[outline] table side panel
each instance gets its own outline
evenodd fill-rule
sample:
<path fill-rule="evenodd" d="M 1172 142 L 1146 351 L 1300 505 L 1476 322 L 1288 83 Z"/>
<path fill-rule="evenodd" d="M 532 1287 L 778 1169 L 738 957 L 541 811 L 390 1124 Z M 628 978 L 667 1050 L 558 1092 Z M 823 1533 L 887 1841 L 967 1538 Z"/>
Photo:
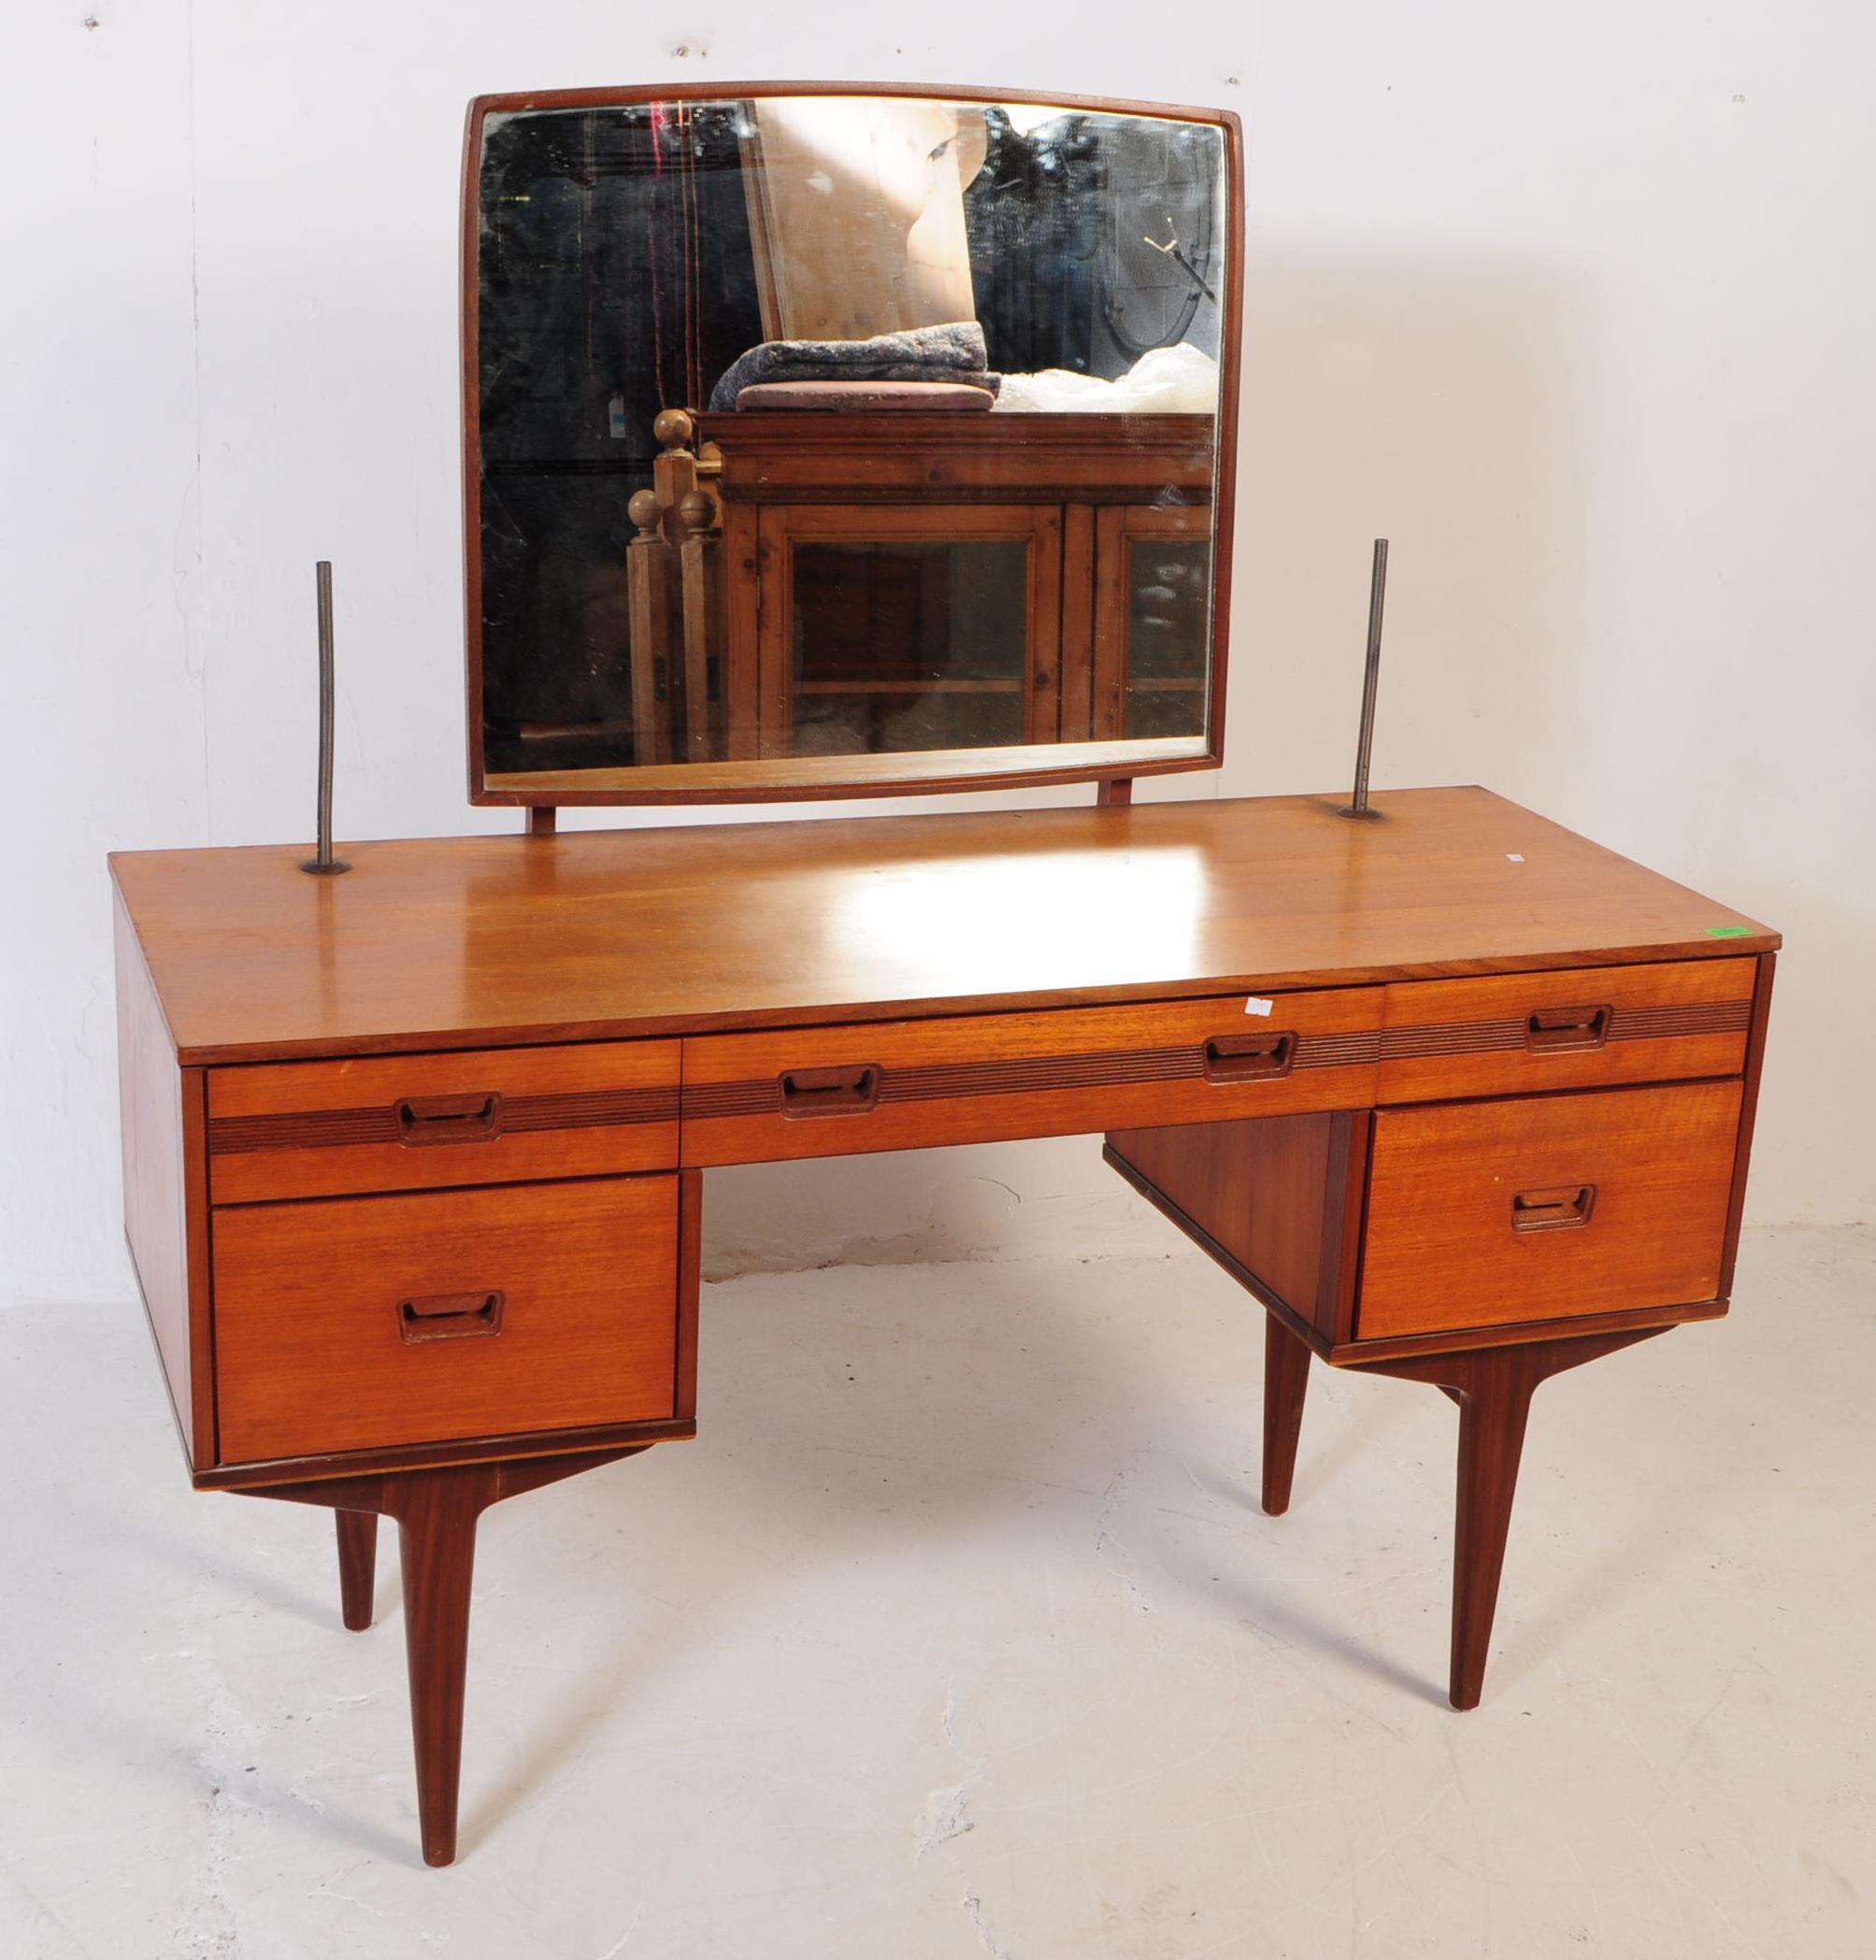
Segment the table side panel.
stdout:
<path fill-rule="evenodd" d="M 1767 952 L 1756 959 L 1755 987 L 1743 1080 L 1743 1090 L 1736 1146 L 1732 1183 L 1727 1210 L 1720 1291 L 1722 1298 L 1731 1294 L 1754 1137 L 1757 1102 L 1764 1062 L 1777 954 Z"/>
<path fill-rule="evenodd" d="M 1347 1338 L 1353 1311 L 1354 1274 L 1369 1116 L 1365 1109 L 1240 1120 L 1221 1123 L 1112 1132 L 1106 1137 L 1106 1160 L 1183 1230 L 1266 1297 L 1277 1300 L 1330 1341 Z"/>
<path fill-rule="evenodd" d="M 186 1455 L 192 1466 L 215 1461 L 213 1360 L 208 1277 L 208 1219 L 204 1137 L 204 1070 L 179 1067 L 156 990 L 122 901 L 113 905 L 124 1221 L 130 1252 Z"/>

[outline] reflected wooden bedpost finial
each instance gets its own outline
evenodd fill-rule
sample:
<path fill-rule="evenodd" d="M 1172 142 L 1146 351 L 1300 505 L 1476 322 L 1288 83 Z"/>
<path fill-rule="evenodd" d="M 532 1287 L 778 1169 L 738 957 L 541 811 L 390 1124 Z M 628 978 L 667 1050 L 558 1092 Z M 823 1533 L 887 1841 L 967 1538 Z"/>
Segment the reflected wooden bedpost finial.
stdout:
<path fill-rule="evenodd" d="M 1338 812 L 1341 817 L 1362 821 L 1377 821 L 1380 814 L 1369 808 L 1368 782 L 1376 707 L 1389 545 L 1385 537 L 1374 540 L 1366 664 L 1356 762 L 1352 802 Z"/>
<path fill-rule="evenodd" d="M 627 547 L 628 659 L 635 763 L 657 764 L 670 761 L 668 732 L 662 704 L 666 691 L 660 683 L 669 671 L 670 621 L 668 562 L 672 552 L 664 533 L 666 506 L 657 489 L 642 489 L 630 497 L 626 511 L 638 532 Z M 666 458 L 660 456 L 656 466 L 662 474 Z"/>
<path fill-rule="evenodd" d="M 626 509 L 638 533 L 628 548 L 629 654 L 637 762 L 669 763 L 676 750 L 685 760 L 701 761 L 722 753 L 723 687 L 711 701 L 711 662 L 721 663 L 723 636 L 720 548 L 721 501 L 702 481 L 721 474 L 721 456 L 712 443 L 693 450 L 696 422 L 689 410 L 670 407 L 654 417 L 652 432 L 661 450 L 653 462 L 653 485 L 632 495 Z"/>

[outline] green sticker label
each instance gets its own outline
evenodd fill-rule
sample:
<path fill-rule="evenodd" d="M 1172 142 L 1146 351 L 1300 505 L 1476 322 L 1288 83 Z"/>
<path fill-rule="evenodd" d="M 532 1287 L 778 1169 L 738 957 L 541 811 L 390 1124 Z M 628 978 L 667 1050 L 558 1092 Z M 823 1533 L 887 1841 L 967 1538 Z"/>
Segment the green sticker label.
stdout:
<path fill-rule="evenodd" d="M 1726 937 L 1753 936 L 1753 929 L 1743 925 L 1723 925 L 1708 929 L 1709 936 Z"/>

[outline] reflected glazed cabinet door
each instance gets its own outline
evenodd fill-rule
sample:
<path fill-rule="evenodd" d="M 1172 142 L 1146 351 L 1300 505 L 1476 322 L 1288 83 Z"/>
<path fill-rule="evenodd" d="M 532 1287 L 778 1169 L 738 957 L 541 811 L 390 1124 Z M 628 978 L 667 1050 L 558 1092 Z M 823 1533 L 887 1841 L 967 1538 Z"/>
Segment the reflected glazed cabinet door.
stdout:
<path fill-rule="evenodd" d="M 1209 506 L 1127 505 L 1100 508 L 1094 516 L 1092 653 L 1086 738 L 1099 740 L 1171 738 L 1203 734 L 1207 724 L 1207 692 L 1210 648 L 1211 511 Z M 1070 727 L 1071 700 L 1065 693 L 1064 739 L 1081 738 Z"/>
<path fill-rule="evenodd" d="M 1055 739 L 1059 717 L 1063 520 L 1059 506 L 1030 504 L 888 506 L 799 504 L 769 507 L 760 511 L 755 609 L 758 661 L 757 752 L 763 755 L 869 753 L 999 747 Z"/>

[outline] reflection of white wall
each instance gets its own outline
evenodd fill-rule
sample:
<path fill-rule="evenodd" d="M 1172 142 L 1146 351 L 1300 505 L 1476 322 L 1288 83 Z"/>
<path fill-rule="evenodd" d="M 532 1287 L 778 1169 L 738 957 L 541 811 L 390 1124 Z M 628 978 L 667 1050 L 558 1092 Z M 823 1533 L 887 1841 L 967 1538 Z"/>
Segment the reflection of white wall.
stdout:
<path fill-rule="evenodd" d="M 744 176 L 751 195 L 765 329 L 774 338 L 853 339 L 971 319 L 976 315 L 962 189 L 981 170 L 987 144 L 983 112 L 915 98 L 779 97 L 754 101 L 747 153 L 760 159 L 760 171 Z"/>
<path fill-rule="evenodd" d="M 1847 5 L 1711 0 L 1701 8 L 1294 6 L 1205 0 L 1143 28 L 1138 7 L 1091 0 L 1064 36 L 1055 8 L 901 17 L 842 3 L 805 10 L 702 0 L 672 26 L 608 0 L 465 1 L 448 14 L 342 0 L 299 11 L 225 0 L 6 9 L 9 306 L 0 309 L 0 451 L 8 460 L 0 547 L 7 741 L 0 1007 L 8 1063 L 0 1152 L 0 1292 L 121 1295 L 104 850 L 304 837 L 308 823 L 312 558 L 337 560 L 342 661 L 339 814 L 351 836 L 513 828 L 462 803 L 454 227 L 462 105 L 477 90 L 668 77 L 812 74 L 952 79 L 1237 106 L 1251 128 L 1251 293 L 1230 768 L 1147 796 L 1318 788 L 1348 766 L 1369 537 L 1391 534 L 1396 565 L 1377 780 L 1482 780 L 1782 925 L 1790 935 L 1761 1124 L 1754 1215 L 1833 1220 L 1869 1214 L 1875 1161 L 1855 1124 L 1873 1060 L 1860 978 L 1876 967 L 1869 745 L 1876 707 L 1867 569 L 1876 422 L 1868 350 L 1876 288 L 1876 128 L 1864 105 L 1876 19 Z M 1145 1229 L 1081 1141 L 724 1175 L 714 1182 L 713 1259 L 820 1260 L 867 1235 L 912 1251 L 1094 1242 Z"/>

